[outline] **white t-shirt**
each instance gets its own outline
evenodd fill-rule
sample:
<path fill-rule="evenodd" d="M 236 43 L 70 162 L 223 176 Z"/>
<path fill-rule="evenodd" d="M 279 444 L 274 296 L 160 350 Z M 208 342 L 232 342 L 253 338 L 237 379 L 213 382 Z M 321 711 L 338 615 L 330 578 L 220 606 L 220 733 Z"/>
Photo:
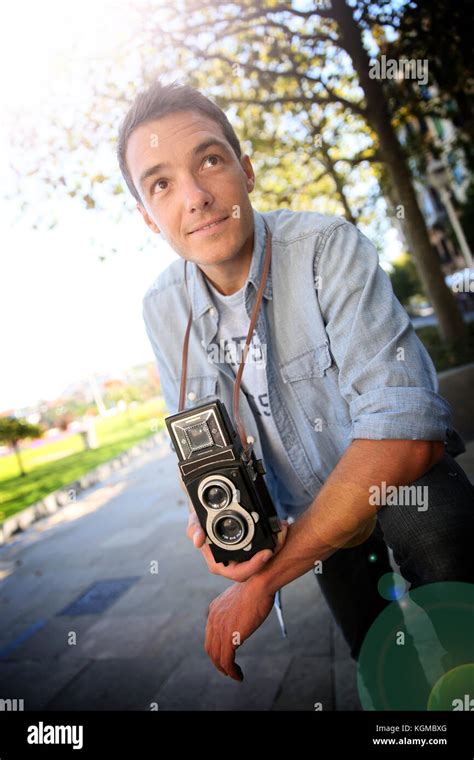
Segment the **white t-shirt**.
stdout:
<path fill-rule="evenodd" d="M 266 354 L 254 329 L 242 377 L 241 389 L 246 395 L 252 408 L 260 437 L 260 446 L 267 475 L 267 484 L 272 492 L 274 503 L 281 518 L 288 517 L 288 507 L 294 511 L 294 506 L 311 501 L 303 487 L 294 487 L 289 492 L 285 483 L 294 483 L 295 478 L 284 446 L 274 421 L 270 406 L 266 370 Z M 214 361 L 228 363 L 234 374 L 237 374 L 250 322 L 245 306 L 245 286 L 235 293 L 226 296 L 217 291 L 207 279 L 207 285 L 212 299 L 219 314 L 218 331 L 208 351 L 214 351 L 219 357 Z M 269 452 L 274 465 L 272 469 L 266 456 Z"/>
<path fill-rule="evenodd" d="M 213 347 L 219 352 L 220 361 L 225 362 L 236 375 L 238 370 L 243 351 L 250 322 L 245 306 L 245 286 L 238 291 L 230 295 L 224 295 L 219 292 L 207 281 L 207 285 L 219 314 L 219 324 Z M 249 399 L 250 403 L 256 410 L 258 416 L 257 423 L 259 428 L 263 427 L 269 441 L 281 444 L 279 434 L 274 422 L 269 402 L 266 368 L 266 356 L 256 331 L 254 330 L 242 376 L 241 388 Z"/>

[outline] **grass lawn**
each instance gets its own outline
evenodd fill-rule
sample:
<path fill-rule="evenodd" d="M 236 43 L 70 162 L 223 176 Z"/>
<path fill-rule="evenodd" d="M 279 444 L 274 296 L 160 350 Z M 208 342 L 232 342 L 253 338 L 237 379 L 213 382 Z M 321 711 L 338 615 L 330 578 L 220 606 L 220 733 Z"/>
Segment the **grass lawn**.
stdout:
<path fill-rule="evenodd" d="M 98 448 L 94 450 L 84 450 L 81 436 L 76 434 L 64 439 L 35 447 L 26 448 L 20 453 L 27 477 L 20 477 L 17 459 L 13 453 L 0 458 L 0 523 L 22 509 L 38 501 L 46 495 L 75 480 L 97 466 L 113 458 L 164 427 L 165 408 L 162 399 L 155 399 L 109 418 L 95 418 L 98 444 Z"/>

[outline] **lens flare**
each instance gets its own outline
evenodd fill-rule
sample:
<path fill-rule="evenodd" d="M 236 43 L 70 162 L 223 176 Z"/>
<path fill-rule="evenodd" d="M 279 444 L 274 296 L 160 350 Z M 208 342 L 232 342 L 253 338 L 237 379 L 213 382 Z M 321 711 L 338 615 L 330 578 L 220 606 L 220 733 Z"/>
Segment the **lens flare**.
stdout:
<path fill-rule="evenodd" d="M 402 576 L 396 573 L 387 573 L 380 577 L 377 587 L 380 594 L 383 598 L 391 601 L 395 601 L 402 598 L 406 593 L 408 584 Z"/>
<path fill-rule="evenodd" d="M 357 679 L 361 703 L 364 710 L 417 710 L 454 709 L 453 702 L 457 709 L 466 709 L 465 705 L 474 705 L 474 584 L 459 582 L 428 583 L 410 591 L 404 590 L 402 602 L 394 600 L 381 612 L 368 631 L 359 654 Z M 402 589 L 402 583 L 392 574 L 382 576 L 379 591 L 384 598 L 390 598 L 389 594 L 397 595 Z"/>

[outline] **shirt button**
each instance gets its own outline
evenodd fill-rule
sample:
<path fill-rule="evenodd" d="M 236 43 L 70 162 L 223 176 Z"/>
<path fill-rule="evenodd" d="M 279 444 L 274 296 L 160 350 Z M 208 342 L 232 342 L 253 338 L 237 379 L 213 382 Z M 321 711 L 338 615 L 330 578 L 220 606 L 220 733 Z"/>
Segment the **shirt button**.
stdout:
<path fill-rule="evenodd" d="M 215 308 L 213 307 L 211 307 L 209 311 L 209 314 L 212 316 L 214 316 L 216 312 Z"/>
<path fill-rule="evenodd" d="M 190 401 L 194 401 L 196 398 L 196 393 L 194 391 L 190 391 L 188 394 L 188 398 Z"/>
<path fill-rule="evenodd" d="M 253 444 L 255 440 L 253 436 L 249 435 L 248 437 L 247 435 L 247 443 L 252 444 Z"/>

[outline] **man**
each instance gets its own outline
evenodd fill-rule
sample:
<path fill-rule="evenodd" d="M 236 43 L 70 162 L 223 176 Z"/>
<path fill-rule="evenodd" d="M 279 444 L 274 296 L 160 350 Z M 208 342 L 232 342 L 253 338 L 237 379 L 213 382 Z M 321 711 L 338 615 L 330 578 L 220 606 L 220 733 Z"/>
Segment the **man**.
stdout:
<path fill-rule="evenodd" d="M 437 380 L 432 362 L 414 332 L 405 311 L 397 301 L 371 242 L 342 218 L 284 209 L 262 214 L 252 208 L 249 196 L 255 185 L 255 173 L 223 111 L 190 86 L 156 83 L 138 97 L 121 125 L 118 153 L 121 170 L 147 227 L 164 238 L 180 257 L 152 285 L 144 297 L 144 319 L 159 369 L 163 393 L 170 413 L 177 412 L 183 340 L 190 306 L 185 288 L 183 259 L 188 262 L 188 285 L 194 314 L 189 345 L 186 407 L 192 407 L 219 396 L 230 413 L 233 384 L 239 359 L 238 349 L 246 335 L 262 267 L 266 239 L 265 220 L 272 234 L 272 258 L 250 354 L 244 371 L 239 409 L 258 456 L 263 456 L 268 486 L 281 518 L 294 518 L 283 530 L 276 554 L 265 550 L 245 563 L 215 564 L 195 514 L 191 511 L 187 535 L 201 551 L 210 571 L 237 581 L 210 604 L 205 647 L 217 669 L 239 681 L 244 677 L 235 660 L 234 632 L 239 631 L 241 644 L 264 622 L 272 608 L 276 591 L 322 562 L 322 572 L 316 574 L 324 594 L 356 659 L 370 626 L 388 602 L 376 588 L 380 578 L 390 571 L 387 543 L 411 588 L 437 581 L 474 582 L 474 572 L 469 535 L 474 527 L 472 486 L 451 455 L 464 449 L 451 424 L 448 404 L 437 394 Z M 387 505 L 368 496 L 413 483 L 428 490 L 429 503 Z"/>

